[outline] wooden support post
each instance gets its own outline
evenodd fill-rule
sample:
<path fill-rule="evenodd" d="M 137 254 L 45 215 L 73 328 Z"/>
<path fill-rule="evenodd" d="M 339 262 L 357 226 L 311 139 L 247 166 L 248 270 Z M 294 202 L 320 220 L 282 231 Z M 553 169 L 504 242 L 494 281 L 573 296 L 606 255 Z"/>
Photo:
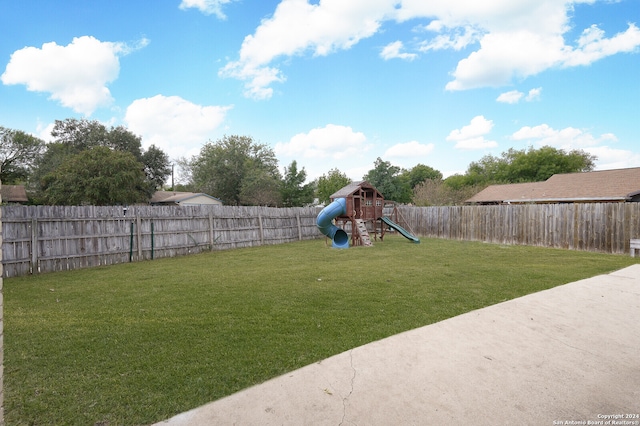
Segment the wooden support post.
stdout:
<path fill-rule="evenodd" d="M 38 232 L 37 230 L 38 226 L 38 222 L 36 218 L 33 218 L 31 222 L 31 265 L 30 270 L 31 274 L 36 274 L 39 272 L 38 263 Z"/>
<path fill-rule="evenodd" d="M 138 252 L 138 261 L 144 260 L 143 259 L 142 239 L 141 224 L 141 217 L 137 215 L 136 216 L 136 236 Z"/>
<path fill-rule="evenodd" d="M 301 223 L 300 214 L 298 213 L 296 213 L 297 224 L 298 230 L 298 238 L 300 242 L 302 239 L 302 234 Z"/>
<path fill-rule="evenodd" d="M 213 213 L 209 211 L 209 240 L 210 250 L 213 251 L 214 241 L 214 228 Z"/>
<path fill-rule="evenodd" d="M 261 213 L 258 213 L 259 227 L 259 231 L 260 245 L 263 245 L 264 243 L 264 239 L 263 224 L 262 217 Z"/>

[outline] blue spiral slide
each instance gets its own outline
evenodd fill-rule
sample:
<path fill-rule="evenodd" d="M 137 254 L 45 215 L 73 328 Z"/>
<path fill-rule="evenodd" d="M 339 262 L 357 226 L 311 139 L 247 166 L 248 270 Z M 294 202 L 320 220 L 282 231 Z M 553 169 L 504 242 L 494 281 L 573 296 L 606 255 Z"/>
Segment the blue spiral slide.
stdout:
<path fill-rule="evenodd" d="M 346 198 L 338 198 L 321 210 L 317 217 L 317 226 L 321 233 L 328 237 L 332 240 L 332 247 L 337 248 L 349 248 L 349 238 L 347 233 L 342 229 L 333 224 L 333 219 L 341 215 L 346 215 Z"/>

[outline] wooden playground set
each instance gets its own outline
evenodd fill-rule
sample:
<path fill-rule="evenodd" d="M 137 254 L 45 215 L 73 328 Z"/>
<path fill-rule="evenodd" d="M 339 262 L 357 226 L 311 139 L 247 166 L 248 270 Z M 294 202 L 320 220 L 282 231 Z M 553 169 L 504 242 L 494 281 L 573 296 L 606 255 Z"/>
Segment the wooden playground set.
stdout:
<path fill-rule="evenodd" d="M 415 243 L 419 243 L 419 239 L 397 223 L 402 222 L 407 226 L 394 203 L 386 203 L 382 194 L 372 185 L 366 181 L 351 183 L 330 196 L 331 204 L 324 209 L 318 216 L 318 226 L 322 233 L 333 240 L 333 247 L 347 248 L 348 246 L 340 236 L 345 237 L 339 232 L 350 229 L 351 246 L 372 246 L 371 236 L 376 241 L 379 237 L 382 242 L 386 231 L 392 229 Z M 384 216 L 384 210 L 392 205 L 393 209 L 389 216 Z M 334 220 L 337 226 L 326 222 Z"/>

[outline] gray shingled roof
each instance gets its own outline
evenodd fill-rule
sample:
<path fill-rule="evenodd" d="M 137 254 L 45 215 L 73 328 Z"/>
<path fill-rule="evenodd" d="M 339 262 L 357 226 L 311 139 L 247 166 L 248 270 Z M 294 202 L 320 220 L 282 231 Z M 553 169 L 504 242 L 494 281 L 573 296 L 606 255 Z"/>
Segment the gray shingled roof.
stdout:
<path fill-rule="evenodd" d="M 24 185 L 2 185 L 1 189 L 2 203 L 17 203 L 28 202 L 28 199 Z"/>
<path fill-rule="evenodd" d="M 628 201 L 640 195 L 640 168 L 628 168 L 624 169 L 607 170 L 581 173 L 559 174 L 554 175 L 544 182 L 500 185 L 491 185 L 466 201 L 468 203 L 506 203 L 583 202 Z"/>
<path fill-rule="evenodd" d="M 356 181 L 358 182 L 353 182 L 342 188 L 330 196 L 330 199 L 345 198 L 351 195 L 358 190 L 359 187 L 367 188 L 371 188 L 379 192 L 374 186 L 367 181 Z"/>
<path fill-rule="evenodd" d="M 359 181 L 355 182 L 352 182 L 346 186 L 342 188 L 330 196 L 331 199 L 339 198 L 343 198 L 348 196 L 354 193 L 360 186 L 364 181 Z"/>
<path fill-rule="evenodd" d="M 201 193 L 186 192 L 172 191 L 156 191 L 149 202 L 153 204 L 158 203 L 178 203 L 189 199 L 198 196 L 205 196 L 220 201 L 220 200 L 207 194 Z"/>
<path fill-rule="evenodd" d="M 506 200 L 529 200 L 535 193 L 537 187 L 541 186 L 545 182 L 535 182 L 531 183 L 508 184 L 502 185 L 492 185 L 465 201 L 468 203 L 500 203 Z"/>

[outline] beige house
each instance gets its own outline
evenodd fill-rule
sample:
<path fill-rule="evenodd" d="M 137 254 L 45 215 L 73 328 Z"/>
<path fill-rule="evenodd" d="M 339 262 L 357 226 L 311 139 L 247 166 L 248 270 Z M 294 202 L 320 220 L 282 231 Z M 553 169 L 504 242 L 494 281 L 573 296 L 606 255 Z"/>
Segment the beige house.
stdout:
<path fill-rule="evenodd" d="M 178 205 L 182 206 L 197 205 L 223 205 L 222 201 L 219 199 L 203 193 L 184 192 L 172 191 L 156 191 L 150 201 L 150 205 Z"/>
<path fill-rule="evenodd" d="M 640 167 L 633 168 L 553 175 L 547 181 L 529 183 L 498 185 L 492 185 L 465 201 L 469 204 L 506 204 L 529 203 L 566 203 L 619 202 L 640 202 Z"/>

